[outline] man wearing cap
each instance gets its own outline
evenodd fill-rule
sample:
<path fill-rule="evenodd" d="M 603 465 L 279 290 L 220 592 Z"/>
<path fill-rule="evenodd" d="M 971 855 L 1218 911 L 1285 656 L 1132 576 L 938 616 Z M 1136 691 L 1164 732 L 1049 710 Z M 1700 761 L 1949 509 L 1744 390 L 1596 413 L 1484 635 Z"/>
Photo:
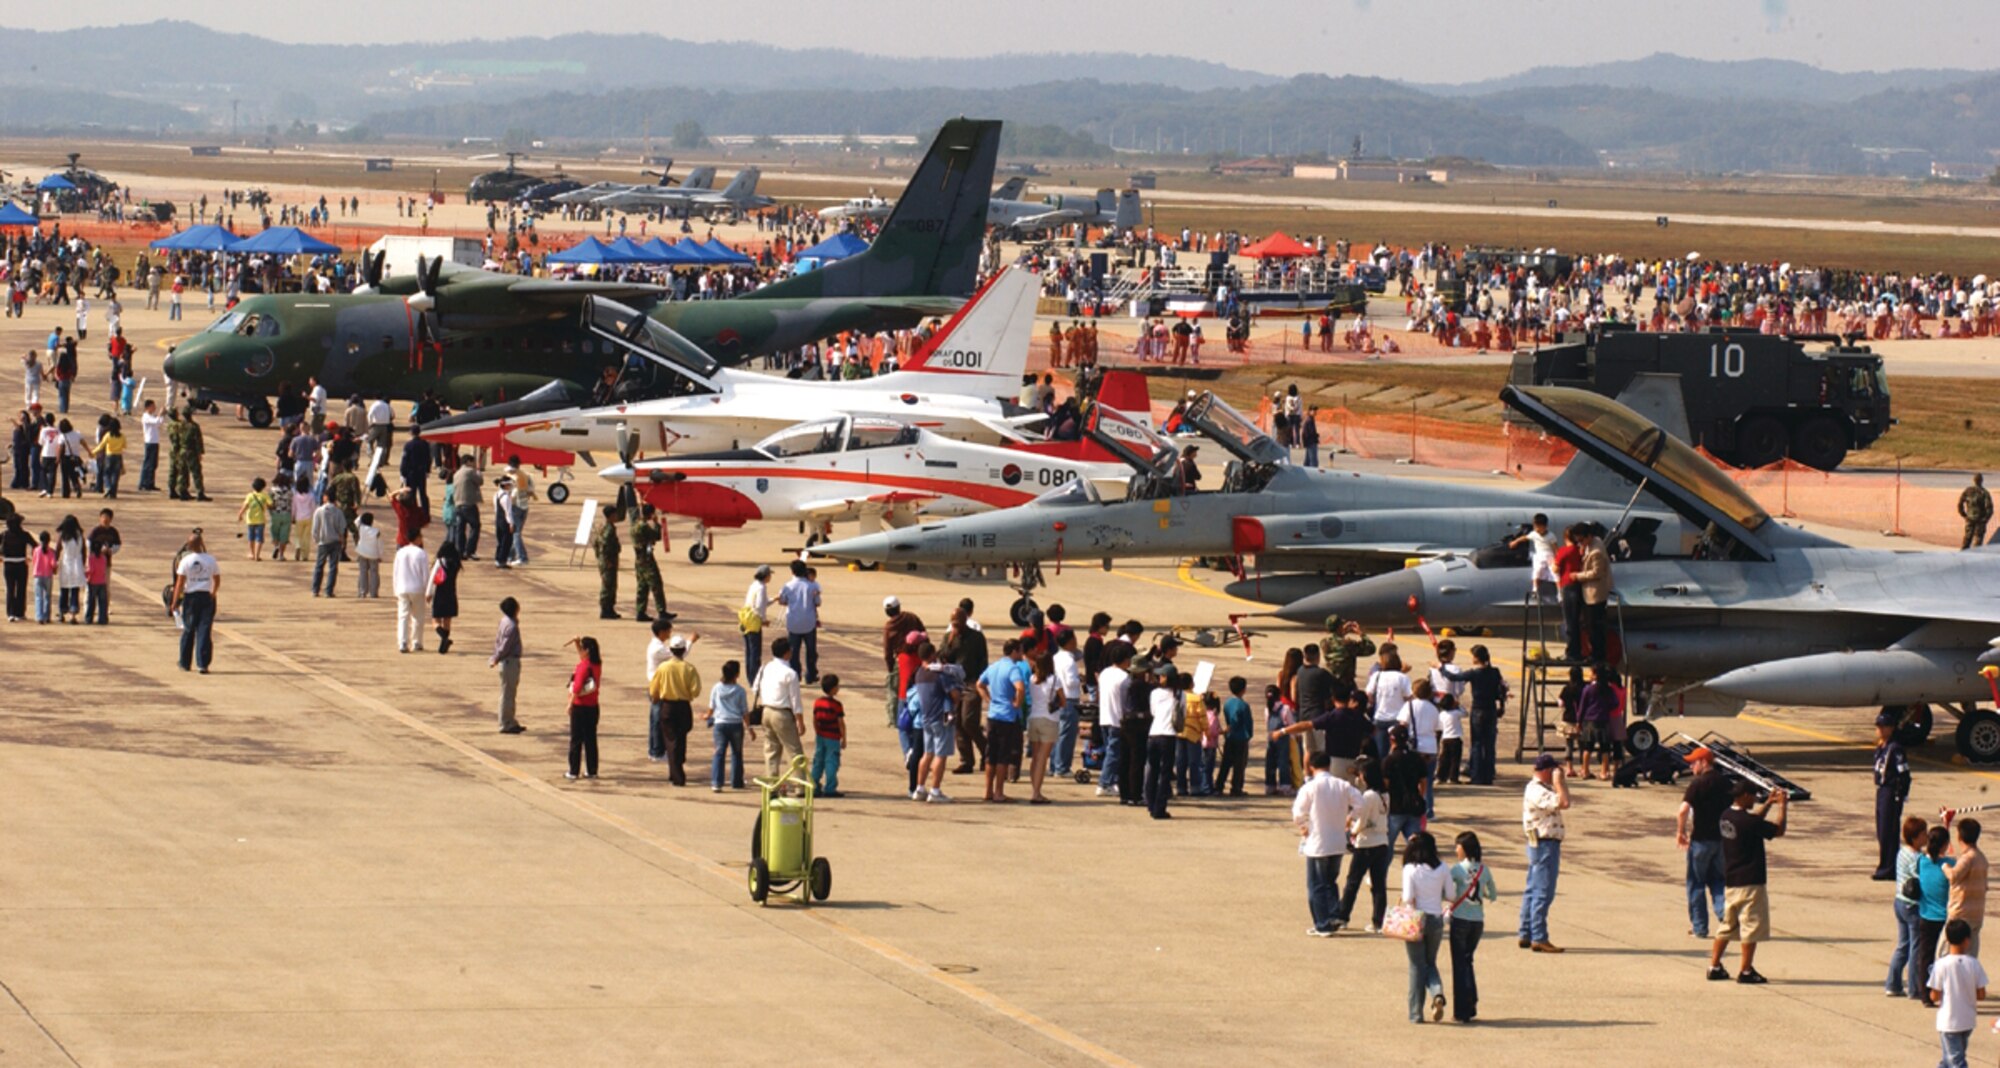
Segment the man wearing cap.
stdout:
<path fill-rule="evenodd" d="M 1769 936 L 1770 923 L 1765 842 L 1783 835 L 1786 828 L 1786 791 L 1773 790 L 1763 806 L 1752 812 L 1757 787 L 1742 779 L 1733 785 L 1734 805 L 1721 816 L 1720 827 L 1724 849 L 1726 906 L 1712 948 L 1708 980 L 1727 981 L 1730 977 L 1720 960 L 1730 940 L 1741 940 L 1740 970 L 1735 980 L 1742 984 L 1761 984 L 1768 981 L 1753 968 L 1756 945 Z M 1774 805 L 1778 813 L 1774 822 L 1765 816 Z"/>
<path fill-rule="evenodd" d="M 1901 718 L 1896 712 L 1884 709 L 1875 721 L 1878 744 L 1874 754 L 1873 773 L 1876 790 L 1875 805 L 1878 864 L 1871 877 L 1877 881 L 1893 881 L 1903 808 L 1911 783 L 1911 772 L 1905 749 L 1895 734 Z"/>
<path fill-rule="evenodd" d="M 1523 823 L 1527 839 L 1528 873 L 1524 885 L 1518 933 L 1520 947 L 1543 953 L 1560 953 L 1564 951 L 1549 942 L 1547 919 L 1556 891 L 1563 842 L 1566 833 L 1564 813 L 1570 806 L 1572 797 L 1559 759 L 1545 752 L 1534 763 L 1533 777 L 1524 792 Z"/>
<path fill-rule="evenodd" d="M 1322 665 L 1333 677 L 1337 684 L 1344 684 L 1345 690 L 1355 687 L 1359 660 L 1376 654 L 1377 647 L 1365 634 L 1358 623 L 1346 621 L 1337 614 L 1328 616 L 1324 622 L 1328 636 L 1320 642 Z"/>
<path fill-rule="evenodd" d="M 1705 747 L 1697 747 L 1685 758 L 1694 772 L 1676 816 L 1677 844 L 1688 852 L 1685 879 L 1692 936 L 1707 939 L 1711 904 L 1717 918 L 1724 912 L 1724 876 L 1720 819 L 1733 797 L 1728 778 L 1714 768 L 1713 753 Z"/>
<path fill-rule="evenodd" d="M 885 691 L 888 723 L 894 727 L 903 698 L 898 659 L 908 643 L 908 635 L 926 630 L 922 620 L 913 613 L 903 609 L 897 596 L 891 595 L 884 598 L 883 607 L 886 618 L 883 629 L 883 645 L 886 673 Z"/>
<path fill-rule="evenodd" d="M 684 765 L 688 737 L 692 726 L 692 702 L 701 690 L 698 670 L 684 658 L 690 645 L 686 637 L 675 635 L 668 640 L 669 658 L 660 664 L 649 681 L 649 695 L 656 704 L 671 785 L 678 787 L 687 784 Z"/>

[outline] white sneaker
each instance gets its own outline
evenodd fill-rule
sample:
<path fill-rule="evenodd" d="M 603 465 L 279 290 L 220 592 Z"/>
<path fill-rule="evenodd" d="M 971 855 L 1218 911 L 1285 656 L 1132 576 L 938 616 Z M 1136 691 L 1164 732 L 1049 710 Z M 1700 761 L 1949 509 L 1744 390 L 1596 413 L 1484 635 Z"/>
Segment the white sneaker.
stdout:
<path fill-rule="evenodd" d="M 952 799 L 940 790 L 931 790 L 928 794 L 928 803 L 938 804 L 939 803 L 952 803 Z"/>
<path fill-rule="evenodd" d="M 1095 796 L 1101 797 L 1112 796 L 1115 794 L 1115 790 L 1100 786 L 1095 790 Z"/>
<path fill-rule="evenodd" d="M 1371 923 L 1365 927 L 1366 932 L 1371 934 L 1380 933 L 1379 929 L 1376 925 Z"/>
<path fill-rule="evenodd" d="M 928 793 L 927 788 L 920 786 L 911 792 L 910 799 L 914 802 L 922 802 L 926 800 Z"/>

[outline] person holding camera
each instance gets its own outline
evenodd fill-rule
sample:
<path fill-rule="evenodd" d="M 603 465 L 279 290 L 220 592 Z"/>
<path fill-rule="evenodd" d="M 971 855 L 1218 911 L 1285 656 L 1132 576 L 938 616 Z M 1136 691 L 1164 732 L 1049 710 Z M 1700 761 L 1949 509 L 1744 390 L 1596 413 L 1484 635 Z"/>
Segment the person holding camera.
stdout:
<path fill-rule="evenodd" d="M 1741 940 L 1740 970 L 1735 980 L 1741 984 L 1762 984 L 1768 981 L 1753 967 L 1756 945 L 1769 936 L 1770 926 L 1765 842 L 1785 834 L 1788 797 L 1783 789 L 1773 790 L 1762 806 L 1751 812 L 1757 788 L 1745 779 L 1734 783 L 1733 808 L 1722 814 L 1720 825 L 1724 859 L 1725 909 L 1712 946 L 1708 980 L 1725 981 L 1731 978 L 1720 960 L 1731 939 Z M 1777 814 L 1775 821 L 1765 816 L 1774 806 Z"/>

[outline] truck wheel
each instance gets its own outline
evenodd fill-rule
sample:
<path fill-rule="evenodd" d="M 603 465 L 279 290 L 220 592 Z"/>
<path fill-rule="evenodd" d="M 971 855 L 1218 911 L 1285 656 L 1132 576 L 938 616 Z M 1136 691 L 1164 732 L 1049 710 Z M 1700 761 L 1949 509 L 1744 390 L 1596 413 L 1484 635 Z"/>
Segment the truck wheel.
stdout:
<path fill-rule="evenodd" d="M 1830 417 L 1819 416 L 1805 422 L 1792 437 L 1791 456 L 1797 462 L 1822 471 L 1831 471 L 1838 467 L 1848 453 L 1848 437 L 1838 422 Z"/>
<path fill-rule="evenodd" d="M 1898 725 L 1895 731 L 1895 738 L 1907 748 L 1919 747 L 1927 742 L 1933 730 L 1934 718 L 1930 707 L 1924 703 L 1905 706 L 1885 706 L 1884 711 L 1898 717 Z"/>
<path fill-rule="evenodd" d="M 1991 710 L 1976 709 L 1967 713 L 1960 719 L 1956 732 L 1956 745 L 1959 753 L 1972 763 L 1979 764 L 2000 763 L 2000 715 Z"/>
<path fill-rule="evenodd" d="M 1750 468 L 1763 467 L 1783 460 L 1789 446 L 1789 436 L 1783 423 L 1773 416 L 1758 416 L 1746 420 L 1739 427 L 1733 452 L 1735 462 L 1739 467 Z"/>
<path fill-rule="evenodd" d="M 771 881 L 769 869 L 765 861 L 760 857 L 751 863 L 748 875 L 750 895 L 753 901 L 761 905 L 766 901 L 771 889 Z"/>
<path fill-rule="evenodd" d="M 824 858 L 815 858 L 810 867 L 808 883 L 812 900 L 825 901 L 830 894 L 831 882 L 830 863 Z"/>
<path fill-rule="evenodd" d="M 1632 724 L 1628 727 L 1626 745 L 1631 754 L 1636 757 L 1641 756 L 1658 747 L 1660 743 L 1658 728 L 1650 722 L 1642 722 Z"/>
<path fill-rule="evenodd" d="M 248 407 L 247 416 L 249 422 L 254 428 L 263 429 L 270 427 L 273 421 L 273 411 L 270 406 L 261 404 Z"/>

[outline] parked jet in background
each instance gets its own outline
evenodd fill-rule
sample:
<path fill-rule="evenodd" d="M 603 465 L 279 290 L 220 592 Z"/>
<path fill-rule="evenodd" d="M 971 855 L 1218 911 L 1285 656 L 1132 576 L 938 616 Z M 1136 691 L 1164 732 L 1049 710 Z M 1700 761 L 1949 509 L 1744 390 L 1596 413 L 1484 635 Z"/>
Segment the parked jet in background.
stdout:
<path fill-rule="evenodd" d="M 1045 231 L 1072 224 L 1081 224 L 1087 227 L 1113 227 L 1121 231 L 1128 231 L 1143 226 L 1142 206 L 1137 189 L 1117 191 L 1108 188 L 1098 190 L 1094 198 L 1075 195 L 1053 194 L 1040 203 L 1010 199 L 995 199 L 989 203 L 988 218 L 989 225 L 1005 230 L 1023 233 Z"/>
<path fill-rule="evenodd" d="M 677 181 L 670 178 L 670 165 L 658 173 L 658 180 L 653 183 L 628 183 L 601 181 L 559 194 L 549 199 L 558 204 L 588 204 L 602 197 L 618 193 L 658 189 L 711 190 L 716 169 L 708 165 L 692 168 L 685 179 Z"/>
<path fill-rule="evenodd" d="M 762 173 L 757 167 L 747 167 L 738 173 L 727 186 L 720 190 L 644 186 L 606 194 L 589 201 L 597 207 L 628 212 L 658 212 L 666 215 L 719 214 L 743 214 L 776 204 L 772 198 L 756 194 L 755 189 Z"/>
<path fill-rule="evenodd" d="M 817 213 L 820 218 L 833 222 L 838 222 L 851 219 L 870 219 L 884 217 L 892 211 L 895 202 L 875 195 L 872 190 L 868 196 L 853 199 L 822 209 Z M 989 204 L 988 220 L 990 225 L 993 217 L 991 207 L 992 203 L 1018 200 L 1027 183 L 1027 178 L 1018 176 L 1009 179 L 993 192 Z"/>

